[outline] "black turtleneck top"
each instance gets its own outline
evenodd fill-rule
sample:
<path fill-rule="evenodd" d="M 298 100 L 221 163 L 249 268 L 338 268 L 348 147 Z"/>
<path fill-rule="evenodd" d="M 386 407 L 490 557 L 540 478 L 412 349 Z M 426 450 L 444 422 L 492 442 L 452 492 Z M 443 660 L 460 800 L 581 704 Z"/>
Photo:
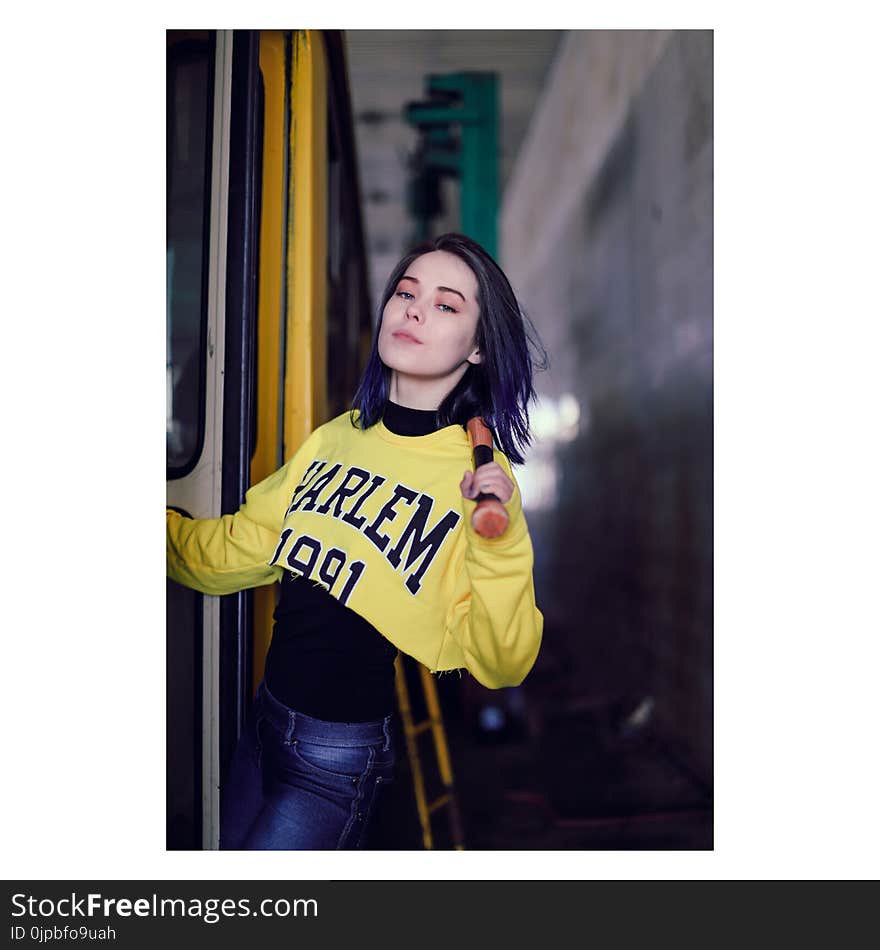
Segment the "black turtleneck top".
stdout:
<path fill-rule="evenodd" d="M 394 663 L 398 649 L 355 611 L 343 605 L 326 590 L 286 570 L 281 583 L 280 598 L 274 614 L 274 630 L 266 661 L 265 682 L 271 694 L 286 705 L 309 716 L 333 722 L 375 721 L 391 714 L 395 706 Z M 388 401 L 382 422 L 393 433 L 403 436 L 423 436 L 438 429 L 436 412 L 402 407 Z"/>

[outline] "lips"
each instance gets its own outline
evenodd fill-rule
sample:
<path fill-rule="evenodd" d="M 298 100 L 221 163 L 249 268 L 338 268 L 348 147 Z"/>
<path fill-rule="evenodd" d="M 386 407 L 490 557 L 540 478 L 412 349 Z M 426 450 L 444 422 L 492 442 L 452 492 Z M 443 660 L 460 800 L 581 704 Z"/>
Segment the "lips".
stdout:
<path fill-rule="evenodd" d="M 393 337 L 400 340 L 416 344 L 421 344 L 421 341 L 411 334 L 406 331 L 397 331 L 392 334 Z"/>

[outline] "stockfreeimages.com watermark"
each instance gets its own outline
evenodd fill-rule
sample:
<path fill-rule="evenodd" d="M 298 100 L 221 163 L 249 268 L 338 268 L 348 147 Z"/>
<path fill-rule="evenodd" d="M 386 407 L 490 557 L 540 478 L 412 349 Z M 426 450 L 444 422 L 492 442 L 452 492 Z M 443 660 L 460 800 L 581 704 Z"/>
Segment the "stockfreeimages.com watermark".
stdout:
<path fill-rule="evenodd" d="M 22 893 L 12 895 L 12 918 L 48 918 L 52 917 L 75 918 L 102 918 L 106 921 L 118 918 L 157 918 L 172 917 L 201 919 L 206 924 L 216 923 L 224 918 L 247 917 L 318 917 L 318 905 L 315 899 L 264 898 L 252 900 L 248 898 L 181 898 L 159 897 L 155 892 L 149 896 L 131 899 L 106 897 L 99 893 L 80 895 L 73 892 L 69 895 L 58 899 L 37 897 Z"/>

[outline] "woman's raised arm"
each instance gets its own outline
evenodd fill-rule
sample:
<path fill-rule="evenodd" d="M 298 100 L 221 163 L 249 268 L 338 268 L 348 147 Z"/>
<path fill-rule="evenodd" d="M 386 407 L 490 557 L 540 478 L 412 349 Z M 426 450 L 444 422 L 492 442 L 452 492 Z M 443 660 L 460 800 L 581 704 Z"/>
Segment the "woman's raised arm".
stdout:
<path fill-rule="evenodd" d="M 490 689 L 519 685 L 533 666 L 540 646 L 543 630 L 543 618 L 535 603 L 533 575 L 533 549 L 522 509 L 519 489 L 515 487 L 514 494 L 506 505 L 510 518 L 509 527 L 502 537 L 491 540 L 480 537 L 470 524 L 471 502 L 465 502 L 465 520 L 466 544 L 447 621 L 447 631 L 464 653 L 467 668 L 480 683 Z M 500 462 L 511 477 L 507 460 Z"/>

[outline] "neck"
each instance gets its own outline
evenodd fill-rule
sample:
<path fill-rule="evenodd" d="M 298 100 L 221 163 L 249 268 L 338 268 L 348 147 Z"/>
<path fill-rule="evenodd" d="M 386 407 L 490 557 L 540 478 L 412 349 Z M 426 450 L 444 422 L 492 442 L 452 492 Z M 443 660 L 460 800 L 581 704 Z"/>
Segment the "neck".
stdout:
<path fill-rule="evenodd" d="M 411 377 L 392 370 L 389 391 L 389 399 L 397 405 L 412 409 L 437 411 L 445 398 L 456 386 L 467 370 L 469 363 L 464 363 L 461 367 L 455 370 L 453 374 L 437 379 L 428 379 L 421 377 Z"/>

